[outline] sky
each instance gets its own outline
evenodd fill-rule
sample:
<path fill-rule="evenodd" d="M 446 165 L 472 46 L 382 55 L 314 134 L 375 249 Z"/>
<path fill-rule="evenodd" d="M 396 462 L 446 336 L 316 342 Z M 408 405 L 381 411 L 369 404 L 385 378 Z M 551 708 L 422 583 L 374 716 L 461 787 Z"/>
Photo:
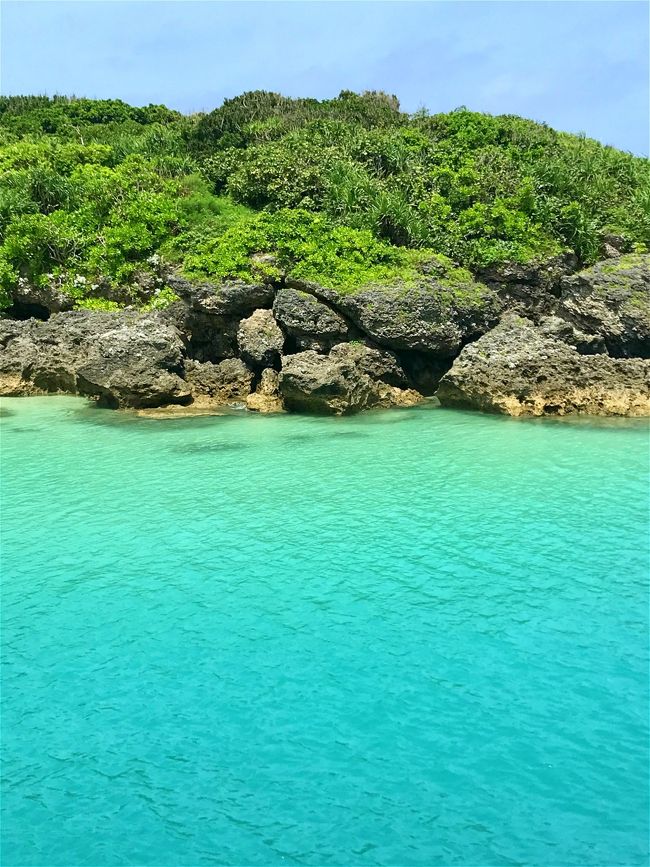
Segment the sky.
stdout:
<path fill-rule="evenodd" d="M 208 0 L 82 0 L 2 0 L 0 7 L 0 93 L 5 94 L 63 94 L 101 98 L 119 98 L 135 105 L 161 103 L 184 112 L 209 111 L 236 94 L 256 89 L 277 91 L 289 96 L 333 97 L 343 90 L 382 90 L 398 95 L 403 110 L 447 111 L 462 105 L 478 111 L 519 114 L 571 132 L 580 132 L 625 150 L 649 155 L 649 4 L 643 0 L 555 0 L 474 0 L 380 2 L 240 0 L 231 3 Z"/>

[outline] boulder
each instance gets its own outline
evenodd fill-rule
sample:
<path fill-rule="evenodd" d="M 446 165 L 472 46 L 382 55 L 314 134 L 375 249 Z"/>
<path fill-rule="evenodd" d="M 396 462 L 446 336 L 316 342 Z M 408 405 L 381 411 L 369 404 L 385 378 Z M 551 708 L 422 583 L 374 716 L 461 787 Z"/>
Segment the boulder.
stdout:
<path fill-rule="evenodd" d="M 276 322 L 271 310 L 265 309 L 258 309 L 249 317 L 241 321 L 237 334 L 237 342 L 241 356 L 254 368 L 261 369 L 278 366 L 284 343 L 284 335 Z"/>
<path fill-rule="evenodd" d="M 54 314 L 46 322 L 32 319 L 21 322 L 3 320 L 0 324 L 0 343 L 3 347 L 0 357 L 0 372 L 7 382 L 14 378 L 13 393 L 16 393 L 16 376 L 23 384 L 23 393 L 64 391 L 96 397 L 105 405 L 115 407 L 145 407 L 188 402 L 191 398 L 189 390 L 181 375 L 183 371 L 183 345 L 180 334 L 157 313 L 141 314 L 130 311 L 115 313 L 79 310 Z"/>
<path fill-rule="evenodd" d="M 33 321 L 29 320 L 0 319 L 0 396 L 14 396 L 22 394 L 27 394 L 37 391 L 30 379 L 30 372 L 38 358 L 38 349 L 31 337 Z"/>
<path fill-rule="evenodd" d="M 282 398 L 279 391 L 279 373 L 270 367 L 262 371 L 259 383 L 255 392 L 248 395 L 246 399 L 246 405 L 249 410 L 264 413 L 273 413 L 282 412 L 284 409 Z"/>
<path fill-rule="evenodd" d="M 374 380 L 381 381 L 387 384 L 406 389 L 410 385 L 408 377 L 397 357 L 393 352 L 368 346 L 369 345 L 356 341 L 351 343 L 344 343 L 334 346 L 329 354 L 331 360 L 345 364 L 355 365 L 359 372 L 368 376 Z"/>
<path fill-rule="evenodd" d="M 500 306 L 495 291 L 470 280 L 464 283 L 446 283 L 435 278 L 423 279 L 417 286 L 374 288 L 339 297 L 338 305 L 342 312 L 370 338 L 379 345 L 394 350 L 422 351 L 438 358 L 450 358 L 455 356 L 466 342 L 477 338 L 497 322 Z"/>
<path fill-rule="evenodd" d="M 89 333 L 84 342 L 81 361 L 76 370 L 78 391 L 97 397 L 106 405 L 118 407 L 150 407 L 170 403 L 187 403 L 190 399 L 189 389 L 180 375 L 183 371 L 183 344 L 180 334 L 155 313 L 140 314 L 123 311 L 118 314 L 103 314 L 100 319 L 96 315 L 88 317 Z"/>
<path fill-rule="evenodd" d="M 575 272 L 579 265 L 577 257 L 571 253 L 564 253 L 545 260 L 532 261 L 527 263 L 505 262 L 477 269 L 475 273 L 477 279 L 491 288 L 498 296 L 504 308 L 536 320 L 539 316 L 552 313 L 556 307 L 561 288 L 561 281 L 567 275 Z"/>
<path fill-rule="evenodd" d="M 595 265 L 563 280 L 561 296 L 557 308 L 557 314 L 582 332 L 592 335 L 601 340 L 610 355 L 617 357 L 635 357 L 650 358 L 650 254 L 628 254 Z"/>
<path fill-rule="evenodd" d="M 604 233 L 601 238 L 601 251 L 603 258 L 618 258 L 630 249 L 629 243 L 625 237 L 611 233 Z"/>
<path fill-rule="evenodd" d="M 582 355 L 569 345 L 545 334 L 530 321 L 511 314 L 497 327 L 474 343 L 465 347 L 448 372 L 441 380 L 437 395 L 442 405 L 467 407 L 512 415 L 562 415 L 570 413 L 641 416 L 650 414 L 650 362 L 639 359 L 620 359 L 601 354 Z"/>
<path fill-rule="evenodd" d="M 346 344 L 341 347 L 335 347 L 328 357 L 311 350 L 284 357 L 282 361 L 282 370 L 279 377 L 279 387 L 286 407 L 291 410 L 325 414 L 347 414 L 374 407 L 403 406 L 416 404 L 423 398 L 417 391 L 397 387 L 379 379 L 375 379 L 361 369 L 359 354 L 353 347 L 349 352 L 350 345 Z"/>
<path fill-rule="evenodd" d="M 206 282 L 194 283 L 177 275 L 166 276 L 166 284 L 191 308 L 213 315 L 242 317 L 248 315 L 257 308 L 270 308 L 273 303 L 275 291 L 271 286 L 264 283 L 250 284 L 240 281 L 232 281 L 221 284 L 214 284 Z"/>
<path fill-rule="evenodd" d="M 296 349 L 314 349 L 325 353 L 334 345 L 348 339 L 349 327 L 345 319 L 329 306 L 307 292 L 287 287 L 279 290 L 276 295 L 273 307 L 274 317 L 286 334 L 294 338 Z"/>
<path fill-rule="evenodd" d="M 279 377 L 279 386 L 285 405 L 289 410 L 328 414 L 342 414 L 365 408 L 372 399 L 374 384 L 369 377 L 361 375 L 354 365 L 345 366 L 332 360 L 328 357 L 311 350 L 307 350 L 296 354 L 282 357 L 282 370 Z"/>
<path fill-rule="evenodd" d="M 91 330 L 85 314 L 55 314 L 47 321 L 32 319 L 22 320 L 0 319 L 0 377 L 2 394 L 30 394 L 42 392 L 77 392 L 77 369 L 84 358 L 86 343 Z"/>
<path fill-rule="evenodd" d="M 251 390 L 254 375 L 252 370 L 240 359 L 236 358 L 222 360 L 218 365 L 210 362 L 185 361 L 185 375 L 195 403 L 220 405 L 244 402 Z"/>

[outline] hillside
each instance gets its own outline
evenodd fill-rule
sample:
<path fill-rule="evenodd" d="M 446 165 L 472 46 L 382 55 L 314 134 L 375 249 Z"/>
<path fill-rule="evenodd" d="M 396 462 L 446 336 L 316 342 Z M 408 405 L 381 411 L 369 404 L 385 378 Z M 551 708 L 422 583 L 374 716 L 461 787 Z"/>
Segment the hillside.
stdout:
<path fill-rule="evenodd" d="M 229 100 L 209 114 L 186 117 L 159 105 L 136 109 L 117 100 L 102 101 L 57 97 L 4 97 L 0 101 L 0 300 L 7 308 L 23 286 L 71 297 L 77 307 L 112 309 L 130 304 L 146 309 L 163 307 L 176 297 L 165 276 L 172 271 L 193 280 L 300 278 L 345 293 L 387 283 L 407 288 L 432 267 L 443 270 L 451 288 L 467 284 L 470 275 L 500 263 L 541 261 L 568 251 L 586 266 L 601 258 L 609 235 L 622 251 L 645 252 L 650 244 L 650 176 L 648 160 L 514 116 L 491 116 L 460 109 L 447 114 L 404 114 L 394 96 L 343 92 L 333 100 L 289 99 L 272 93 L 254 92 Z"/>

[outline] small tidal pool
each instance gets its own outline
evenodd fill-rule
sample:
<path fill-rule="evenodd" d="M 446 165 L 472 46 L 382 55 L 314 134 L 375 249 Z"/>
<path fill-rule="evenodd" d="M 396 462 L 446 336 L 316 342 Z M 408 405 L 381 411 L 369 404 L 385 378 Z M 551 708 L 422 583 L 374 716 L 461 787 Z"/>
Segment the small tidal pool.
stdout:
<path fill-rule="evenodd" d="M 575 867 L 648 864 L 648 435 L 643 421 L 516 420 L 430 408 L 384 412 L 343 419 L 233 414 L 214 418 L 153 420 L 96 409 L 79 398 L 53 397 L 2 401 L 2 866 L 75 867 L 229 865 L 529 865 Z"/>

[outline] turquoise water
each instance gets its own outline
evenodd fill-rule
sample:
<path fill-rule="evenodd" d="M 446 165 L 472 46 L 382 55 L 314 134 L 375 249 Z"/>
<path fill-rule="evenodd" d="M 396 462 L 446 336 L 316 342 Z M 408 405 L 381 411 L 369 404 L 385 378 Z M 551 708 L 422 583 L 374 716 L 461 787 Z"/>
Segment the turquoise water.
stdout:
<path fill-rule="evenodd" d="M 98 410 L 75 398 L 5 400 L 2 422 L 3 867 L 31 865 L 643 865 L 648 859 L 648 444 L 645 425 L 639 422 L 523 421 L 436 409 L 393 411 L 344 420 L 236 415 L 206 419 L 154 421 Z"/>

